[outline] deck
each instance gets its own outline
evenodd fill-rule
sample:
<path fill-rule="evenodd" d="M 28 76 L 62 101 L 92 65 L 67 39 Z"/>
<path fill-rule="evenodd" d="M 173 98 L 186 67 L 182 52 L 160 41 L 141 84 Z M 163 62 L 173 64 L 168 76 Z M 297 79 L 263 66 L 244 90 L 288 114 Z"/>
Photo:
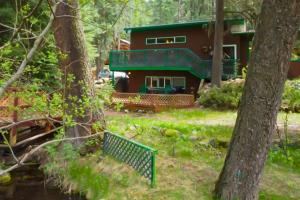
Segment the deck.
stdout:
<path fill-rule="evenodd" d="M 110 63 L 109 61 L 111 71 L 119 71 L 142 70 L 158 70 L 181 71 L 187 71 L 201 79 L 210 79 L 211 77 L 212 60 L 206 60 L 201 58 L 191 50 L 186 48 L 168 48 L 166 49 L 152 49 L 130 50 L 114 50 L 110 52 Z M 235 78 L 237 74 L 238 60 L 232 59 L 223 59 L 223 78 L 226 79 Z"/>
<path fill-rule="evenodd" d="M 151 94 L 129 93 L 123 93 L 115 92 L 112 96 L 112 101 L 115 105 L 116 104 L 120 103 L 124 105 L 124 107 L 131 110 L 144 109 L 148 110 L 152 110 L 156 112 L 171 108 L 185 108 L 194 106 L 194 95 L 186 94 Z"/>

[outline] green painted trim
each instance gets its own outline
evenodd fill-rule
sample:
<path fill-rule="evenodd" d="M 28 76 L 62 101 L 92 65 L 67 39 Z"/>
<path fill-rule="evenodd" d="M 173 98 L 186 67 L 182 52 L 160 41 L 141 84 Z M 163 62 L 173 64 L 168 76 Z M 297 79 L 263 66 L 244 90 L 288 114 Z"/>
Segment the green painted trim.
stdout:
<path fill-rule="evenodd" d="M 290 62 L 300 62 L 300 58 L 296 59 L 290 59 Z"/>
<path fill-rule="evenodd" d="M 207 25 L 212 22 L 215 22 L 211 20 L 200 20 L 202 21 L 187 22 L 181 23 L 165 24 L 157 25 L 153 25 L 137 27 L 129 27 L 124 29 L 126 33 L 127 32 L 140 32 L 154 30 L 164 30 L 180 28 L 191 27 L 198 27 L 203 25 Z M 239 19 L 226 19 L 223 21 L 227 24 L 233 25 L 244 24 L 245 22 L 245 20 L 241 18 L 237 18 Z"/>
<path fill-rule="evenodd" d="M 145 150 L 150 151 L 156 153 L 159 151 L 157 150 L 152 148 L 137 142 L 124 137 L 118 134 L 114 133 L 107 132 L 114 135 L 115 136 L 125 140 L 138 146 L 144 149 Z"/>
<path fill-rule="evenodd" d="M 112 85 L 115 86 L 115 82 L 114 71 L 112 71 Z"/>
<path fill-rule="evenodd" d="M 132 70 L 137 71 L 185 71 L 189 72 L 195 76 L 200 79 L 203 79 L 207 77 L 203 76 L 200 75 L 190 67 L 180 66 L 173 67 L 163 66 L 156 66 L 148 67 L 150 66 L 144 67 L 111 67 L 110 65 L 110 70 L 113 71 L 128 71 Z"/>
<path fill-rule="evenodd" d="M 142 49 L 126 50 L 112 50 L 109 52 L 142 52 L 156 50 L 164 51 L 177 50 L 183 50 L 191 52 L 195 55 L 198 56 L 198 55 L 194 53 L 191 49 L 187 48 L 150 48 L 152 49 L 148 48 L 150 49 Z"/>
<path fill-rule="evenodd" d="M 155 70 L 162 71 L 166 70 L 167 71 L 187 71 L 191 70 L 191 67 L 181 66 L 149 66 L 131 67 L 113 67 L 110 66 L 110 70 L 113 71 L 127 71 L 131 70 L 140 71 L 151 71 Z"/>
<path fill-rule="evenodd" d="M 151 158 L 151 177 L 146 176 L 147 179 L 152 178 L 150 179 L 151 183 L 151 187 L 155 187 L 156 183 L 156 155 L 158 154 L 158 150 L 154 149 L 150 147 L 137 142 L 129 139 L 120 135 L 106 131 L 104 133 L 104 143 L 103 148 L 104 154 L 110 155 L 114 157 L 118 160 L 120 160 L 120 161 L 130 165 L 130 162 L 126 161 L 127 160 L 122 160 L 122 158 L 119 158 L 113 154 L 110 154 L 109 151 L 107 153 L 105 146 L 107 146 L 107 142 L 106 144 L 107 139 L 107 135 L 110 135 L 114 137 L 118 138 L 118 140 L 125 141 L 126 143 L 133 144 L 139 147 L 146 152 L 150 152 Z M 144 176 L 138 169 L 138 168 L 133 167 L 135 170 L 143 176 Z M 140 161 L 139 166 L 141 163 Z M 126 148 L 125 151 L 127 151 Z M 120 154 L 120 152 L 117 153 Z"/>
<path fill-rule="evenodd" d="M 111 71 L 128 71 L 132 70 L 141 71 L 186 71 L 190 73 L 196 77 L 200 79 L 205 79 L 207 75 L 205 71 L 205 70 L 209 64 L 210 65 L 212 61 L 210 60 L 206 60 L 202 59 L 190 49 L 186 48 L 166 48 L 162 49 L 149 49 L 127 50 L 112 50 L 110 53 L 110 63 L 109 67 Z M 113 64 L 112 60 L 114 52 L 118 53 L 123 52 L 127 53 L 134 52 L 140 52 L 155 51 L 164 51 L 177 50 L 184 51 L 195 57 L 195 59 L 199 59 L 199 63 L 198 67 L 201 68 L 199 69 L 204 68 L 204 73 L 203 73 L 197 69 L 191 66 L 143 66 L 143 63 L 138 66 L 129 66 L 127 65 L 129 64 L 124 62 L 122 67 L 122 64 Z M 238 60 L 232 59 L 226 59 L 227 63 L 231 61 L 235 62 Z M 145 56 L 144 61 L 146 61 L 147 60 L 146 53 Z"/>
<path fill-rule="evenodd" d="M 156 162 L 156 157 L 157 151 L 153 152 L 153 154 L 151 158 L 152 164 L 151 169 L 152 167 L 151 182 L 151 186 L 153 189 L 156 185 L 156 166 L 155 168 Z"/>

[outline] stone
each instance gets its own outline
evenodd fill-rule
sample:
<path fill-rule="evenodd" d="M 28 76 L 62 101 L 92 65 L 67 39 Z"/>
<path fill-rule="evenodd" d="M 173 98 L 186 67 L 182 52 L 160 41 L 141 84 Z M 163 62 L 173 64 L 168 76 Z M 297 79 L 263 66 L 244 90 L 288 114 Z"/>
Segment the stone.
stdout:
<path fill-rule="evenodd" d="M 172 129 L 167 129 L 165 132 L 165 136 L 168 137 L 179 137 L 179 135 L 180 135 L 178 130 Z"/>

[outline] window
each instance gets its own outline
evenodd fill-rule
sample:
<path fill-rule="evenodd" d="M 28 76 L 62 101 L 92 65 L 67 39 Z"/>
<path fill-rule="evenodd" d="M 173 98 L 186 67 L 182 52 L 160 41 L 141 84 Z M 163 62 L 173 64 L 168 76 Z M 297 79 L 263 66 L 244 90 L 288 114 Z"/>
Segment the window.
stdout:
<path fill-rule="evenodd" d="M 185 88 L 185 78 L 183 77 L 174 77 L 173 80 L 173 87 L 176 88 L 183 88 L 181 89 Z"/>
<path fill-rule="evenodd" d="M 164 88 L 165 86 L 165 84 L 164 77 L 160 77 L 159 80 L 159 86 L 160 88 Z"/>
<path fill-rule="evenodd" d="M 157 78 L 152 78 L 152 87 L 154 88 L 158 88 L 159 84 L 158 85 L 159 79 Z"/>
<path fill-rule="evenodd" d="M 176 89 L 185 89 L 185 77 L 173 77 L 155 76 L 148 76 L 146 77 L 145 78 L 145 83 L 148 89 L 149 88 L 163 88 L 170 87 L 170 86 Z"/>
<path fill-rule="evenodd" d="M 151 77 L 146 77 L 146 87 L 151 87 Z"/>
<path fill-rule="evenodd" d="M 156 38 L 147 38 L 146 40 L 146 44 L 156 44 Z"/>
<path fill-rule="evenodd" d="M 165 77 L 165 87 L 171 86 L 172 85 L 171 82 L 171 78 L 169 77 Z"/>
<path fill-rule="evenodd" d="M 175 43 L 186 43 L 186 37 L 184 36 L 176 36 L 175 39 Z"/>
<path fill-rule="evenodd" d="M 164 37 L 150 38 L 146 38 L 146 45 L 162 44 L 166 44 L 181 43 L 186 43 L 186 36 L 174 36 L 170 37 Z"/>
<path fill-rule="evenodd" d="M 157 44 L 165 44 L 174 43 L 174 37 L 159 37 L 161 38 L 157 38 Z"/>

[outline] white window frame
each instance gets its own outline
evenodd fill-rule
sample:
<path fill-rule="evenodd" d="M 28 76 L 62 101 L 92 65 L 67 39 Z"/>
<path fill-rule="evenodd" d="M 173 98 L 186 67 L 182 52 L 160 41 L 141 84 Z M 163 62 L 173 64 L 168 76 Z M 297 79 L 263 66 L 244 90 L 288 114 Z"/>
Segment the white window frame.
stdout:
<path fill-rule="evenodd" d="M 150 45 L 165 44 L 175 44 L 186 43 L 186 36 L 184 35 L 180 35 L 178 36 L 173 36 L 157 37 L 150 37 L 145 39 L 145 41 L 146 45 Z M 161 43 L 157 42 L 159 38 L 160 39 L 164 39 L 165 38 L 173 38 L 174 42 L 172 43 Z M 179 38 L 177 37 L 182 37 L 184 38 L 184 42 L 176 42 L 176 38 Z M 147 40 L 150 39 L 155 39 L 155 43 L 148 43 Z"/>
<path fill-rule="evenodd" d="M 148 87 L 147 84 L 147 78 L 150 78 L 150 88 L 165 88 L 166 84 L 166 79 L 170 79 L 171 83 L 171 87 L 173 87 L 173 79 L 176 78 L 183 78 L 184 82 L 183 90 L 184 89 L 186 89 L 186 77 L 182 76 L 183 77 L 179 76 L 145 76 L 145 86 Z M 152 82 L 153 78 L 158 80 L 158 87 L 153 87 Z M 164 78 L 164 85 L 163 87 L 159 87 L 159 80 L 160 78 Z"/>
<path fill-rule="evenodd" d="M 234 49 L 234 58 L 236 61 L 237 57 L 237 45 L 235 44 L 224 44 L 223 47 L 233 47 Z"/>
<path fill-rule="evenodd" d="M 157 44 L 157 38 L 153 37 L 155 38 L 150 37 L 152 38 L 146 38 L 146 45 L 152 45 Z M 154 39 L 155 41 L 155 43 L 148 43 L 147 40 L 149 39 Z"/>

